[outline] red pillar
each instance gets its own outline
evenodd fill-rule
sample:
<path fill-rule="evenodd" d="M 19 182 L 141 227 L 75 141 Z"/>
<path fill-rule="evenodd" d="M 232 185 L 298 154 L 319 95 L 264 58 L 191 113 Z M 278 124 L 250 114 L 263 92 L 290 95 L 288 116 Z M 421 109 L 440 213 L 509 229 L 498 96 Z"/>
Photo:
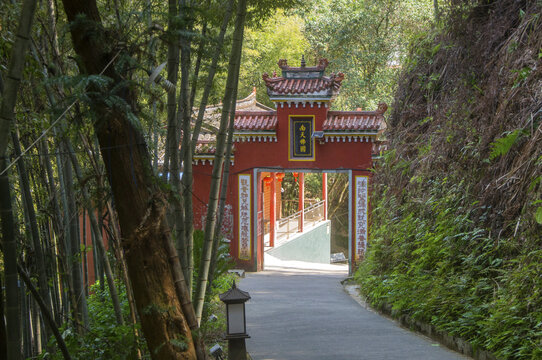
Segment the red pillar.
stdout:
<path fill-rule="evenodd" d="M 325 173 L 322 173 L 322 195 L 324 202 L 323 214 L 324 220 L 327 220 L 328 213 L 327 215 L 328 208 L 328 200 L 327 181 L 327 173 L 323 172 Z"/>
<path fill-rule="evenodd" d="M 272 180 L 270 184 L 271 187 L 270 192 L 270 234 L 269 245 L 270 247 L 274 247 L 275 234 L 276 212 L 276 184 L 275 173 L 271 173 L 270 175 Z"/>
<path fill-rule="evenodd" d="M 305 198 L 304 189 L 304 173 L 299 173 L 298 179 L 299 185 L 299 203 L 298 210 L 301 211 L 299 223 L 299 232 L 303 232 L 304 230 L 304 202 Z"/>
<path fill-rule="evenodd" d="M 257 221 L 257 233 L 255 237 L 255 241 L 257 241 L 256 267 L 257 271 L 263 270 L 264 252 L 264 238 L 263 209 L 264 187 L 263 189 L 262 173 L 258 171 L 257 178 L 257 191 L 256 195 L 257 207 L 257 217 L 255 221 Z"/>

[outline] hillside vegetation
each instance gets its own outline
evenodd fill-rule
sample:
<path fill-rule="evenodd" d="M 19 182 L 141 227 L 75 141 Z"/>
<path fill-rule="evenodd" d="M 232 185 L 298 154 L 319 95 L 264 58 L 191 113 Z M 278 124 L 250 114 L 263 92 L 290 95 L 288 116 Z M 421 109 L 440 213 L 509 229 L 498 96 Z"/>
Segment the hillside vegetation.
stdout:
<path fill-rule="evenodd" d="M 490 350 L 498 359 L 542 359 L 542 353 L 542 85 L 542 5 L 540 1 L 480 0 L 452 5 L 439 27 L 420 36 L 413 44 L 398 87 L 388 125 L 389 148 L 375 174 L 372 204 L 372 242 L 365 261 L 356 274 L 364 293 L 375 306 L 392 305 L 395 314 L 406 314 L 467 340 L 476 348 Z"/>

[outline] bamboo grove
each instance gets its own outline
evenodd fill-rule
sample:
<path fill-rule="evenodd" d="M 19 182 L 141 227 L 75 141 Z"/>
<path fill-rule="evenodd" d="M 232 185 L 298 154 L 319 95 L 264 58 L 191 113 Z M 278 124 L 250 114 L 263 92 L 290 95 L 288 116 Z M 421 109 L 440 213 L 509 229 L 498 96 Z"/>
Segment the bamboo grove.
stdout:
<path fill-rule="evenodd" d="M 70 352 L 70 341 L 95 336 L 90 325 L 97 316 L 114 316 L 115 332 L 102 340 L 118 353 L 101 354 L 108 358 L 206 359 L 200 327 L 207 291 L 213 279 L 221 218 L 226 182 L 220 182 L 231 152 L 232 129 L 244 28 L 257 23 L 262 16 L 273 9 L 292 7 L 296 1 L 180 1 L 170 0 L 167 4 L 150 0 L 109 2 L 62 0 L 1 3 L 2 28 L 0 85 L 1 93 L 0 134 L 3 277 L 0 322 L 0 358 L 18 359 L 36 356 L 78 358 L 82 355 Z M 206 105 L 210 101 L 223 103 L 218 142 L 220 156 L 216 161 L 201 259 L 194 259 L 192 205 L 191 160 Z M 96 297 L 110 300 L 112 315 L 97 309 Z M 89 267 L 97 275 L 97 286 L 89 287 Z M 166 66 L 162 77 L 153 72 L 164 62 Z M 89 263 L 86 253 L 92 252 L 94 261 Z M 216 81 L 217 72 L 226 81 Z M 80 219 L 88 219 L 89 227 Z"/>

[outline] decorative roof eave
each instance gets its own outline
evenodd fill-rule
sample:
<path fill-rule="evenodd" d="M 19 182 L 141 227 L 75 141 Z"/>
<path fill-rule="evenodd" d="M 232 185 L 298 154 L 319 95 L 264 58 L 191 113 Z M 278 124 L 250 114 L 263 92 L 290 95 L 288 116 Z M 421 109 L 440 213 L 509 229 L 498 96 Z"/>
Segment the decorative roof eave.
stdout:
<path fill-rule="evenodd" d="M 349 134 L 341 134 L 337 133 L 335 134 L 324 134 L 324 138 L 319 140 L 321 143 L 326 142 L 361 142 L 376 142 L 376 134 L 363 134 L 359 133 Z"/>
<path fill-rule="evenodd" d="M 193 156 L 192 163 L 194 165 L 205 165 L 208 163 L 209 165 L 213 165 L 215 157 L 215 154 L 197 154 Z M 231 154 L 230 161 L 231 165 L 234 165 L 234 154 Z"/>
<path fill-rule="evenodd" d="M 239 130 L 235 130 L 234 132 L 234 136 L 276 136 L 276 131 L 274 130 L 270 130 L 264 131 L 266 130 L 247 131 Z"/>
<path fill-rule="evenodd" d="M 235 131 L 233 139 L 234 142 L 277 142 L 277 136 L 275 131 Z"/>
<path fill-rule="evenodd" d="M 312 108 L 316 107 L 321 108 L 322 106 L 326 108 L 329 107 L 332 99 L 314 99 L 301 98 L 297 99 L 289 99 L 273 100 L 277 108 L 280 107 L 284 108 L 285 107 L 294 107 L 298 108 L 301 107 L 306 108 L 308 105 Z"/>
<path fill-rule="evenodd" d="M 297 94 L 289 96 L 285 96 L 282 94 L 278 95 L 269 95 L 270 100 L 274 102 L 330 102 L 336 98 L 336 94 L 331 95 L 327 96 L 317 95 L 301 94 Z"/>
<path fill-rule="evenodd" d="M 376 136 L 380 133 L 380 129 L 367 129 L 365 130 L 324 130 L 324 137 L 329 136 Z"/>

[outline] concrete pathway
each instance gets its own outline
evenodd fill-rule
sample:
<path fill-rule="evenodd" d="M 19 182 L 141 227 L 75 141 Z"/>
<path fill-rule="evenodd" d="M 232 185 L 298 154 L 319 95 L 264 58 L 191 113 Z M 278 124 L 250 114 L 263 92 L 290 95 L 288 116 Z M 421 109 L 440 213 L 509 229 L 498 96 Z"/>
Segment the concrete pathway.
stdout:
<path fill-rule="evenodd" d="M 266 272 L 247 274 L 246 278 L 241 280 L 239 287 L 249 292 L 252 298 L 247 304 L 247 331 L 251 337 L 247 342 L 247 349 L 254 360 L 328 360 L 343 359 L 392 360 L 396 359 L 407 360 L 447 360 L 468 359 L 426 338 L 399 327 L 394 322 L 363 307 L 344 291 L 340 281 L 347 276 L 346 266 L 312 264 L 293 262 L 282 262 L 266 257 Z"/>

